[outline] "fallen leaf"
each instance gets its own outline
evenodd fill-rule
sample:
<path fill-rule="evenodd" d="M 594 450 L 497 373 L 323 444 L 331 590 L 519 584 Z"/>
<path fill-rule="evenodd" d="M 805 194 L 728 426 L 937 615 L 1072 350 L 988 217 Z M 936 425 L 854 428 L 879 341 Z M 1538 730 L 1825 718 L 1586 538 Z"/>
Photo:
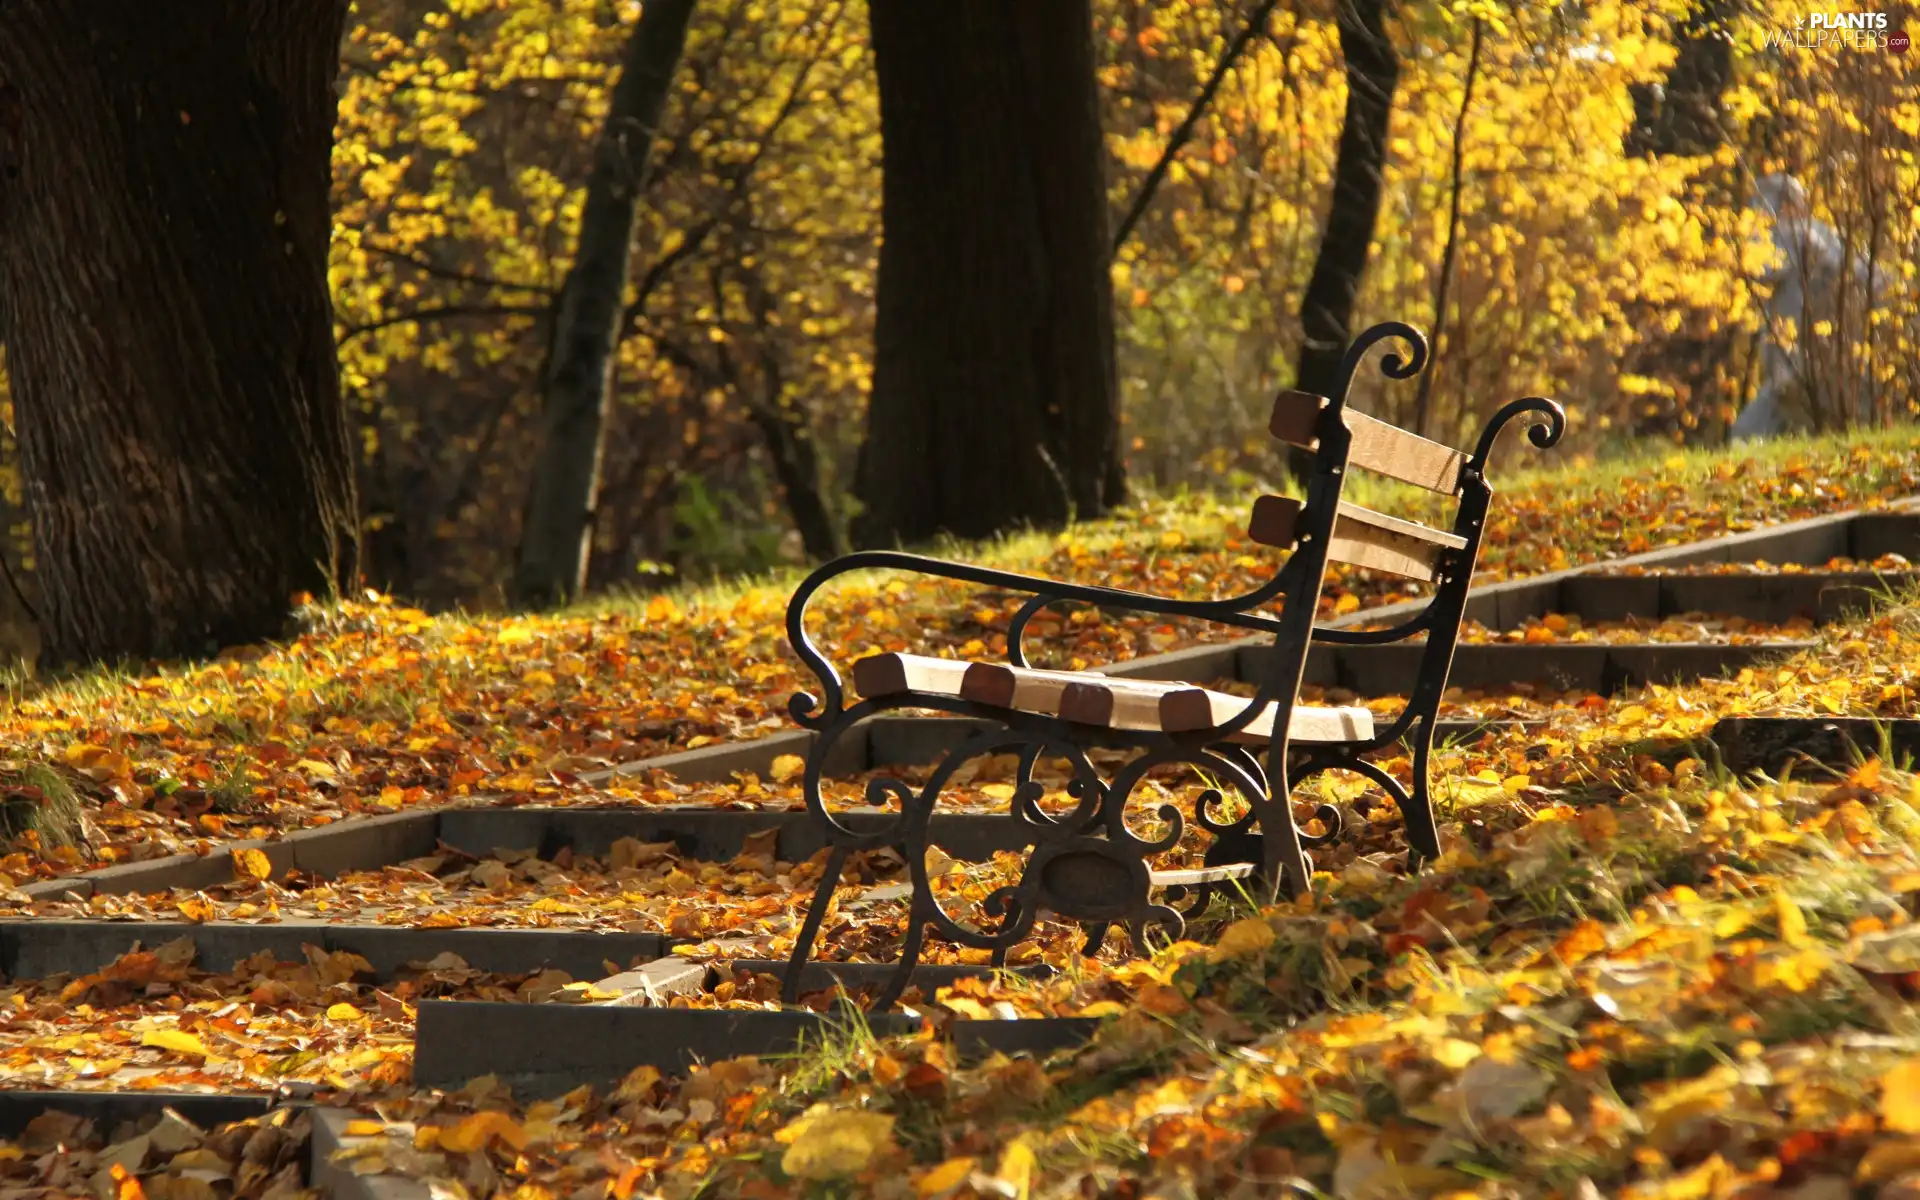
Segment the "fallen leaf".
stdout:
<path fill-rule="evenodd" d="M 244 848 L 231 851 L 235 877 L 239 879 L 268 880 L 272 873 L 272 864 L 266 853 L 256 848 Z"/>
<path fill-rule="evenodd" d="M 1000 1183 L 1011 1188 L 1014 1200 L 1029 1200 L 1032 1189 L 1032 1181 L 1037 1165 L 1035 1154 L 1024 1136 L 1015 1139 L 1006 1149 L 996 1170 L 995 1177 Z"/>
<path fill-rule="evenodd" d="M 1259 917 L 1249 917 L 1230 923 L 1221 933 L 1209 955 L 1209 961 L 1217 963 L 1237 958 L 1254 956 L 1274 944 L 1277 936 L 1270 921 Z"/>
<path fill-rule="evenodd" d="M 801 775 L 805 769 L 805 760 L 801 756 L 789 754 L 775 756 L 770 768 L 770 777 L 776 782 L 785 783 Z"/>
<path fill-rule="evenodd" d="M 978 1160 L 971 1156 L 948 1159 L 919 1177 L 915 1183 L 915 1194 L 923 1200 L 936 1200 L 965 1183 L 974 1171 Z"/>
<path fill-rule="evenodd" d="M 142 1037 L 141 1045 L 184 1054 L 190 1054 L 204 1057 L 208 1055 L 208 1049 L 200 1037 L 192 1033 L 177 1029 L 147 1030 Z"/>
<path fill-rule="evenodd" d="M 776 1138 L 789 1146 L 781 1161 L 781 1169 L 791 1178 L 822 1181 L 858 1174 L 893 1149 L 893 1115 L 832 1106 L 822 1101 L 777 1133 Z"/>
<path fill-rule="evenodd" d="M 1902 1133 L 1920 1133 L 1920 1059 L 1910 1059 L 1893 1068 L 1880 1078 L 1880 1112 L 1883 1125 L 1891 1131 Z"/>
<path fill-rule="evenodd" d="M 485 1111 L 469 1115 L 451 1127 L 442 1127 L 437 1144 L 442 1150 L 458 1153 L 468 1153 L 482 1149 L 492 1138 L 497 1138 L 514 1150 L 523 1150 L 529 1141 L 522 1126 L 505 1112 Z"/>

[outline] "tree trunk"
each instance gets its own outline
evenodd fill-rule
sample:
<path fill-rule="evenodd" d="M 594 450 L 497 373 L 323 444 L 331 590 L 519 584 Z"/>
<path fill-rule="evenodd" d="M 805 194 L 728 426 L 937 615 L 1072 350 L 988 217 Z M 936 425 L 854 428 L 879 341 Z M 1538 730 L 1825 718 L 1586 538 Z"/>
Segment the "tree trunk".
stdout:
<path fill-rule="evenodd" d="M 672 78 L 681 55 L 695 0 L 648 0 L 630 38 L 588 184 L 575 259 L 557 301 L 544 388 L 541 445 L 529 491 L 511 594 L 516 603 L 535 606 L 574 599 L 586 584 L 599 491 L 605 427 L 613 387 L 619 331 L 623 320 L 635 217 Z"/>
<path fill-rule="evenodd" d="M 983 0 L 929 6 L 909 0 L 874 0 L 870 7 L 885 151 L 873 393 L 854 488 L 863 508 L 854 535 L 864 545 L 919 541 L 942 531 L 975 538 L 1017 526 L 1099 515 L 1123 498 L 1105 185 L 1089 0 Z"/>
<path fill-rule="evenodd" d="M 356 574 L 357 524 L 351 449 L 338 386 L 327 275 L 333 92 L 346 0 L 206 0 L 187 13 L 146 0 L 13 0 L 0 6 L 0 78 L 17 99 L 19 121 L 0 171 L 0 290 L 8 294 L 8 357 L 43 607 L 43 662 L 196 655 L 281 633 L 295 592 L 332 593 Z"/>
<path fill-rule="evenodd" d="M 1338 144 L 1331 204 L 1323 228 L 1315 265 L 1301 303 L 1302 339 L 1296 374 L 1298 389 L 1326 396 L 1337 386 L 1339 366 L 1350 341 L 1355 299 L 1368 258 L 1382 196 L 1389 124 L 1399 70 L 1396 52 L 1384 25 L 1391 0 L 1338 0 L 1337 20 L 1348 85 L 1341 135 Z M 1296 454 L 1292 460 L 1296 475 L 1301 474 L 1301 457 Z"/>
<path fill-rule="evenodd" d="M 1739 9 L 1739 0 L 1700 0 L 1675 31 L 1676 57 L 1661 88 L 1637 84 L 1631 89 L 1636 118 L 1624 142 L 1628 155 L 1697 155 L 1711 152 L 1725 143 L 1727 135 L 1721 119 L 1722 97 L 1732 78 L 1732 41 L 1724 25 Z"/>

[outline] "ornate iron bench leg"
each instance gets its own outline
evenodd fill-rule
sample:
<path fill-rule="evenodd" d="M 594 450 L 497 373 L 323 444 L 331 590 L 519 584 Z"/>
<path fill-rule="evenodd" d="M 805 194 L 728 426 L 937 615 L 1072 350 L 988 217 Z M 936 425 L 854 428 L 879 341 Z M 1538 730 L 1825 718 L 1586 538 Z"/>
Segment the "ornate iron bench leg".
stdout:
<path fill-rule="evenodd" d="M 849 853 L 846 846 L 835 846 L 830 853 L 825 870 L 816 888 L 790 958 L 782 989 L 782 1003 L 789 1006 L 797 1004 L 801 989 L 802 974 L 833 896 L 837 890 Z"/>
<path fill-rule="evenodd" d="M 1255 813 L 1261 837 L 1261 883 L 1257 897 L 1263 903 L 1271 903 L 1282 895 L 1292 900 L 1310 887 L 1311 866 L 1305 852 L 1303 840 L 1292 813 L 1290 772 L 1287 764 L 1269 762 L 1269 778 L 1275 781 L 1271 795 L 1255 807 Z"/>
<path fill-rule="evenodd" d="M 928 906 L 917 891 L 910 907 L 908 929 L 903 943 L 899 962 L 871 1006 L 872 1011 L 883 1012 L 891 1008 L 905 991 L 918 964 L 930 919 Z"/>
<path fill-rule="evenodd" d="M 1419 733 L 1414 737 L 1411 757 L 1413 784 L 1411 795 L 1390 788 L 1401 808 L 1406 839 L 1413 854 L 1430 861 L 1439 857 L 1440 851 L 1437 823 L 1430 796 L 1429 758 L 1433 739 L 1431 720 L 1422 720 L 1419 725 Z"/>

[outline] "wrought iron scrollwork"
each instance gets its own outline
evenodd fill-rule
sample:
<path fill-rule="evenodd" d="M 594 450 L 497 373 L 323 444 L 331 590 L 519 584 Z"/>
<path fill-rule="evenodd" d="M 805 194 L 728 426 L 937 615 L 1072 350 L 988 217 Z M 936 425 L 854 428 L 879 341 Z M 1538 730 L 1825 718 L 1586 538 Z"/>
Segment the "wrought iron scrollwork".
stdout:
<path fill-rule="evenodd" d="M 1047 912 L 1084 927 L 1088 953 L 1098 950 L 1111 928 L 1125 928 L 1138 951 L 1155 929 L 1173 936 L 1221 890 L 1257 878 L 1259 898 L 1306 889 L 1313 866 L 1309 854 L 1346 836 L 1342 810 L 1330 804 L 1315 807 L 1323 831 L 1310 835 L 1294 817 L 1292 795 L 1300 783 L 1328 770 L 1352 770 L 1381 788 L 1400 806 L 1414 861 L 1440 853 L 1426 777 L 1436 719 L 1491 501 L 1485 470 L 1500 431 L 1517 417 L 1532 417 L 1528 440 L 1541 449 L 1557 444 L 1565 429 L 1565 413 L 1551 401 L 1532 396 L 1504 406 L 1492 417 L 1461 469 L 1454 531 L 1466 544 L 1443 558 L 1435 594 L 1421 613 L 1389 630 L 1322 629 L 1313 622 L 1351 437 L 1343 413 L 1347 394 L 1372 349 L 1386 342 L 1399 344 L 1377 362 L 1386 379 L 1410 379 L 1430 365 L 1429 343 L 1413 326 L 1389 321 L 1359 334 L 1342 358 L 1336 391 L 1317 415 L 1318 466 L 1303 509 L 1321 523 L 1302 522 L 1294 551 L 1274 574 L 1243 594 L 1215 600 L 1176 600 L 1096 585 L 1074 584 L 892 551 L 866 551 L 842 557 L 813 571 L 796 590 L 786 614 L 789 640 L 820 688 L 791 697 L 789 711 L 799 725 L 817 732 L 803 779 L 806 808 L 829 846 L 825 869 L 797 934 L 783 995 L 793 1003 L 847 862 L 858 852 L 892 846 L 906 862 L 911 889 L 901 956 L 873 1003 L 883 1010 L 902 996 L 930 933 L 1004 961 Z M 823 586 L 844 573 L 877 568 L 915 572 L 1026 595 L 1008 623 L 1007 661 L 1026 667 L 1025 634 L 1039 612 L 1064 604 L 1211 621 L 1275 636 L 1269 669 L 1242 710 L 1209 729 L 1181 732 L 1097 729 L 1038 714 L 992 708 L 951 696 L 912 693 L 848 703 L 840 675 L 806 629 L 807 608 Z M 1006 814 L 1027 854 L 1015 881 L 986 894 L 980 925 L 950 913 L 929 867 L 930 833 L 939 798 L 967 762 L 1007 751 L 1018 755 Z M 1286 737 L 1311 643 L 1383 645 L 1425 635 L 1426 643 L 1407 705 L 1394 720 L 1365 739 L 1292 748 Z M 867 783 L 866 801 L 892 817 L 856 827 L 826 808 L 821 775 L 836 743 L 866 717 L 905 706 L 990 720 L 946 755 L 920 785 L 884 775 Z M 1153 772 L 1179 766 L 1206 776 L 1188 815 L 1168 802 L 1153 809 L 1165 829 L 1146 837 L 1129 822 L 1133 796 Z M 1148 860 L 1177 846 L 1190 826 L 1207 834 L 1202 869 L 1185 872 L 1157 903 Z M 1047 758 L 1066 759 L 1068 809 L 1049 811 L 1038 766 Z M 1411 755 L 1411 788 L 1370 759 L 1400 741 Z M 1135 752 L 1104 780 L 1088 751 L 1098 745 Z M 1240 736 L 1264 711 L 1277 734 L 1259 748 L 1240 744 Z M 1283 596 L 1288 600 L 1277 615 L 1256 610 Z M 1236 795 L 1247 811 L 1230 817 L 1225 806 Z"/>

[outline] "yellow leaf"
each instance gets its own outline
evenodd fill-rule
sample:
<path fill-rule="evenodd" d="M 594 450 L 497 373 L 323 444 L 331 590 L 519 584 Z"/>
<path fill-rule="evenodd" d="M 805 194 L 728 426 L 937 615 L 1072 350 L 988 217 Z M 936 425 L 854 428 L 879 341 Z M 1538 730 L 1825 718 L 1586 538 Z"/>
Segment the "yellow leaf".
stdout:
<path fill-rule="evenodd" d="M 272 873 L 272 865 L 270 859 L 262 850 L 255 848 L 244 848 L 230 851 L 236 879 L 268 880 Z"/>
<path fill-rule="evenodd" d="M 792 1178 L 819 1181 L 857 1174 L 871 1167 L 876 1160 L 893 1149 L 894 1116 L 870 1111 L 836 1108 L 822 1101 L 776 1134 L 776 1139 L 789 1144 L 781 1162 L 781 1169 Z"/>
<path fill-rule="evenodd" d="M 178 902 L 175 907 L 183 917 L 192 923 L 202 923 L 213 920 L 217 915 L 217 910 L 210 900 L 203 895 L 196 894 Z"/>
<path fill-rule="evenodd" d="M 776 782 L 784 783 L 801 775 L 805 768 L 805 760 L 799 755 L 786 754 L 777 756 L 771 764 L 770 773 L 772 779 Z"/>
<path fill-rule="evenodd" d="M 142 1045 L 178 1053 L 206 1057 L 209 1052 L 201 1038 L 194 1034 L 178 1029 L 147 1030 L 142 1037 Z"/>
<path fill-rule="evenodd" d="M 915 1194 L 923 1200 L 931 1200 L 955 1189 L 968 1180 L 976 1166 L 977 1160 L 971 1156 L 948 1159 L 915 1181 Z"/>
<path fill-rule="evenodd" d="M 1728 912 L 1719 918 L 1714 927 L 1714 936 L 1718 939 L 1730 938 L 1747 928 L 1752 922 L 1752 915 L 1746 911 L 1737 909 Z"/>
<path fill-rule="evenodd" d="M 1263 951 L 1274 943 L 1276 935 L 1270 923 L 1263 918 L 1251 917 L 1236 921 L 1226 927 L 1209 954 L 1209 961 L 1216 963 L 1239 957 L 1248 957 Z"/>
<path fill-rule="evenodd" d="M 627 1074 L 611 1095 L 611 1099 L 621 1102 L 645 1101 L 651 1098 L 654 1090 L 661 1081 L 662 1075 L 658 1068 L 650 1065 L 643 1065 L 635 1068 Z"/>
<path fill-rule="evenodd" d="M 1462 1039 L 1449 1037 L 1442 1039 L 1433 1046 L 1431 1053 L 1435 1062 L 1450 1069 L 1458 1070 L 1467 1066 L 1483 1053 L 1481 1046 L 1473 1042 Z"/>
<path fill-rule="evenodd" d="M 327 1021 L 359 1021 L 361 1011 L 343 1000 L 339 1004 L 329 1005 L 327 1009 Z"/>
<path fill-rule="evenodd" d="M 1913 1059 L 1902 1063 L 1886 1073 L 1880 1080 L 1881 1093 L 1880 1112 L 1883 1124 L 1891 1131 L 1902 1133 L 1920 1133 L 1920 1059 Z"/>
<path fill-rule="evenodd" d="M 355 1137 L 377 1136 L 385 1132 L 387 1125 L 383 1121 L 362 1119 L 349 1121 L 342 1131 L 344 1136 Z"/>
<path fill-rule="evenodd" d="M 1794 901 L 1782 890 L 1775 889 L 1774 898 L 1776 914 L 1781 940 L 1790 946 L 1798 948 L 1808 945 L 1811 941 L 1805 916 Z"/>
<path fill-rule="evenodd" d="M 1029 1200 L 1032 1189 L 1032 1178 L 1037 1165 L 1036 1158 L 1025 1137 L 1014 1139 L 1004 1153 L 995 1173 L 996 1177 L 1001 1183 L 1011 1186 L 1016 1200 Z"/>
<path fill-rule="evenodd" d="M 439 1149 L 464 1154 L 484 1148 L 490 1139 L 497 1137 L 514 1150 L 524 1149 L 528 1140 L 523 1127 L 505 1112 L 485 1111 L 468 1115 L 452 1127 L 443 1127 L 438 1140 Z"/>
<path fill-rule="evenodd" d="M 1182 531 L 1170 529 L 1162 532 L 1159 538 L 1159 544 L 1161 549 L 1170 551 L 1178 549 L 1186 544 L 1186 537 Z"/>
<path fill-rule="evenodd" d="M 1358 610 L 1361 602 L 1357 593 L 1344 592 L 1335 600 L 1334 609 L 1336 615 L 1346 615 Z"/>

